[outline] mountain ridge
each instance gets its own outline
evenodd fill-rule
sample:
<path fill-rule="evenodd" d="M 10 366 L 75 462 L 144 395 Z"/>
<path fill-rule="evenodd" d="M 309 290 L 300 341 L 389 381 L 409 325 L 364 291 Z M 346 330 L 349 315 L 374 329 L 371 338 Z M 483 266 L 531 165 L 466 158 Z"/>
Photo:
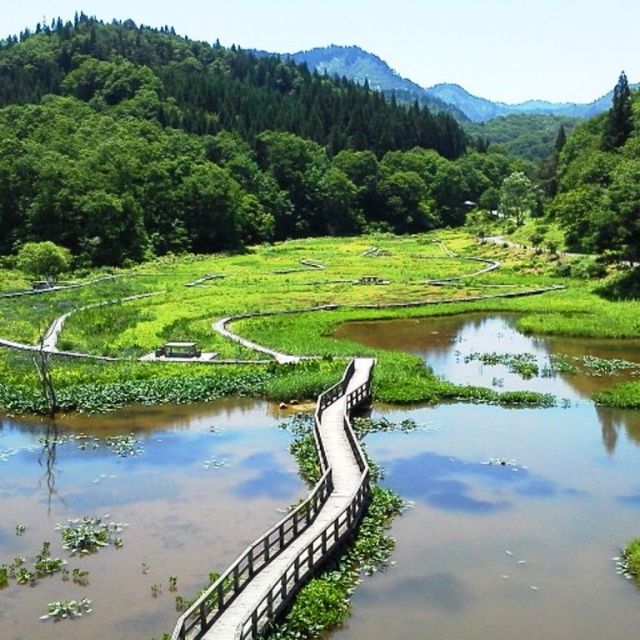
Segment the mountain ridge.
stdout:
<path fill-rule="evenodd" d="M 330 45 L 292 53 L 271 54 L 306 64 L 312 70 L 331 75 L 343 76 L 362 84 L 367 81 L 370 87 L 388 95 L 395 94 L 397 99 L 407 102 L 415 100 L 432 108 L 449 112 L 461 119 L 481 123 L 503 115 L 520 114 L 552 115 L 588 118 L 607 110 L 611 103 L 613 90 L 589 103 L 565 102 L 553 102 L 534 98 L 520 103 L 506 103 L 474 95 L 457 83 L 439 83 L 426 88 L 409 79 L 402 76 L 380 57 L 355 45 Z M 634 84 L 631 88 L 638 88 L 640 84 Z"/>

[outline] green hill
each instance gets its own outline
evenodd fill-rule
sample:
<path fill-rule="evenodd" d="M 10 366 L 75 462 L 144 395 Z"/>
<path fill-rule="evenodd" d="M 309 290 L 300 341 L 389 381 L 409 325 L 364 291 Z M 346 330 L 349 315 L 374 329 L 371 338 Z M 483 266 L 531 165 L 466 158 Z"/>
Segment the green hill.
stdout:
<path fill-rule="evenodd" d="M 566 133 L 570 133 L 579 121 L 575 118 L 551 115 L 514 114 L 498 117 L 483 123 L 471 123 L 465 124 L 465 129 L 474 137 L 480 136 L 492 144 L 502 145 L 509 154 L 531 160 L 537 160 L 549 157 L 553 151 L 559 129 L 563 126 Z"/>
<path fill-rule="evenodd" d="M 622 127 L 614 109 L 578 125 L 568 139 L 559 157 L 558 174 L 558 194 L 552 204 L 551 211 L 566 230 L 568 245 L 577 250 L 590 252 L 612 251 L 622 257 L 637 261 L 640 257 L 640 92 L 631 93 L 623 112 L 624 135 L 612 138 L 611 131 Z"/>
<path fill-rule="evenodd" d="M 54 22 L 0 42 L 0 254 L 12 254 L 26 241 L 50 240 L 71 250 L 76 265 L 119 265 L 169 253 L 238 250 L 249 244 L 295 237 L 356 234 L 369 229 L 405 233 L 462 224 L 465 214 L 464 200 L 479 200 L 485 192 L 496 189 L 513 168 L 506 154 L 465 153 L 467 135 L 452 116 L 416 106 L 404 106 L 350 80 L 331 78 L 279 57 L 258 57 L 234 47 L 229 49 L 177 36 L 171 28 L 153 29 L 128 21 L 106 24 L 80 14 L 73 23 Z"/>

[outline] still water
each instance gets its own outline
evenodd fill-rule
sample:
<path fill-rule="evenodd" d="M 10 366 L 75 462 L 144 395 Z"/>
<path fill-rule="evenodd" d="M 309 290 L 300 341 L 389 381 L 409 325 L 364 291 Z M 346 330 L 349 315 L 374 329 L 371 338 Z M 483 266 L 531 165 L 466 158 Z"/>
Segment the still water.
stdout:
<path fill-rule="evenodd" d="M 47 448 L 39 440 L 47 435 L 47 424 L 35 421 L 17 421 L 3 416 L 0 420 L 0 565 L 22 555 L 30 565 L 45 541 L 51 542 L 51 556 L 66 558 L 69 567 L 90 571 L 88 587 L 62 581 L 60 575 L 43 578 L 34 587 L 14 583 L 0 591 L 0 638 L 4 640 L 75 639 L 148 640 L 171 631 L 176 619 L 175 595 L 191 598 L 205 583 L 209 571 L 221 571 L 256 537 L 281 517 L 280 511 L 307 493 L 288 450 L 290 435 L 277 427 L 278 418 L 266 404 L 235 399 L 197 407 L 136 408 L 101 417 L 76 416 L 58 424 L 58 445 Z M 90 556 L 72 558 L 61 547 L 61 535 L 54 527 L 70 518 L 110 514 L 109 520 L 127 523 L 121 549 L 110 546 Z M 86 598 L 93 601 L 93 613 L 72 621 L 38 621 L 50 601 Z M 121 457 L 107 443 L 109 437 L 134 432 L 136 455 Z M 177 592 L 169 592 L 169 576 L 177 577 Z M 154 598 L 150 586 L 159 585 L 163 592 Z M 17 523 L 27 526 L 23 535 L 15 535 Z M 65 438 L 81 433 L 91 436 L 82 440 Z"/>
<path fill-rule="evenodd" d="M 367 437 L 368 453 L 387 470 L 384 483 L 415 504 L 394 523 L 391 533 L 397 539 L 393 565 L 386 571 L 364 581 L 353 595 L 353 615 L 347 627 L 331 636 L 338 640 L 422 640 L 430 637 L 451 640 L 629 639 L 637 637 L 640 626 L 640 591 L 634 583 L 616 574 L 614 558 L 628 538 L 640 536 L 640 412 L 597 409 L 587 398 L 591 392 L 620 380 L 617 376 L 562 375 L 525 381 L 502 366 L 484 366 L 476 360 L 465 363 L 465 356 L 472 352 L 535 353 L 541 363 L 551 353 L 621 357 L 640 362 L 639 344 L 565 340 L 538 340 L 518 333 L 513 318 L 473 315 L 437 319 L 348 324 L 340 328 L 340 336 L 375 347 L 401 349 L 420 355 L 440 374 L 455 382 L 491 385 L 495 377 L 502 380 L 502 389 L 528 388 L 555 394 L 569 400 L 556 409 L 508 409 L 491 406 L 459 404 L 404 410 L 379 408 L 376 413 L 397 421 L 411 417 L 424 427 L 412 433 L 383 433 Z M 492 458 L 505 458 L 510 465 L 486 464 Z"/>

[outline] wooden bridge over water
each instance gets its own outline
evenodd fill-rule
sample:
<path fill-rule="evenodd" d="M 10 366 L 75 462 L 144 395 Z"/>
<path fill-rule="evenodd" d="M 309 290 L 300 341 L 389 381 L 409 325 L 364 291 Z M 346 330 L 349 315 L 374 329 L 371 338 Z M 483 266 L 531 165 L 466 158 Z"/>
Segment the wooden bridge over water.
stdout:
<path fill-rule="evenodd" d="M 329 559 L 354 532 L 364 514 L 370 498 L 369 468 L 349 419 L 352 410 L 371 401 L 371 379 L 375 360 L 366 358 L 356 358 L 350 362 L 341 380 L 318 397 L 315 414 L 314 435 L 323 475 L 306 500 L 251 545 L 179 619 L 171 640 L 243 640 L 257 637 L 290 603 L 293 597 L 321 565 Z"/>

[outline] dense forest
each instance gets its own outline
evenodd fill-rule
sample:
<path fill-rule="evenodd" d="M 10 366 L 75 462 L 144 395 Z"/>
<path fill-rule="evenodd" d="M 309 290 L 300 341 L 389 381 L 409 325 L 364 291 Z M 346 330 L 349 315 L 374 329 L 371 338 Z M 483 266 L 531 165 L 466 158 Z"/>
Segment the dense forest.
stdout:
<path fill-rule="evenodd" d="M 229 49 L 181 38 L 168 28 L 157 30 L 127 22 L 106 24 L 80 14 L 73 23 L 59 21 L 5 40 L 0 47 L 0 252 L 9 254 L 26 241 L 51 240 L 72 250 L 78 264 L 117 265 L 168 252 L 232 250 L 250 243 L 310 235 L 349 234 L 376 227 L 401 233 L 463 223 L 465 199 L 495 202 L 502 179 L 519 166 L 502 153 L 467 152 L 467 135 L 448 114 L 433 114 L 418 105 L 405 106 L 346 80 L 332 79 L 275 57 L 255 57 L 234 47 Z"/>
<path fill-rule="evenodd" d="M 564 128 L 565 134 L 569 134 L 579 121 L 575 118 L 563 116 L 540 114 L 513 114 L 498 117 L 482 123 L 467 123 L 463 126 L 471 136 L 483 138 L 492 145 L 501 145 L 509 154 L 533 161 L 546 160 L 553 152 L 560 127 Z"/>
<path fill-rule="evenodd" d="M 640 94 L 630 92 L 626 77 L 623 73 L 614 91 L 614 103 L 610 111 L 579 125 L 568 138 L 559 155 L 557 173 L 558 194 L 550 205 L 550 215 L 555 216 L 565 229 L 569 246 L 574 249 L 587 252 L 610 252 L 612 256 L 636 261 L 640 260 Z"/>
<path fill-rule="evenodd" d="M 407 106 L 353 82 L 309 71 L 303 64 L 182 38 L 168 27 L 157 30 L 127 21 L 107 24 L 81 14 L 72 22 L 56 21 L 0 42 L 0 254 L 14 255 L 25 242 L 50 240 L 70 250 L 76 266 L 121 265 L 172 252 L 238 250 L 250 244 L 307 236 L 355 234 L 375 230 L 405 233 L 464 224 L 468 200 L 487 210 L 506 207 L 524 187 L 527 203 L 511 202 L 517 222 L 528 212 L 557 219 L 565 231 L 570 248 L 582 251 L 608 251 L 637 260 L 640 243 L 640 98 L 632 95 L 623 73 L 617 86 L 611 110 L 572 129 L 573 121 L 547 116 L 502 118 L 466 133 L 449 114 L 435 113 L 417 104 Z"/>

